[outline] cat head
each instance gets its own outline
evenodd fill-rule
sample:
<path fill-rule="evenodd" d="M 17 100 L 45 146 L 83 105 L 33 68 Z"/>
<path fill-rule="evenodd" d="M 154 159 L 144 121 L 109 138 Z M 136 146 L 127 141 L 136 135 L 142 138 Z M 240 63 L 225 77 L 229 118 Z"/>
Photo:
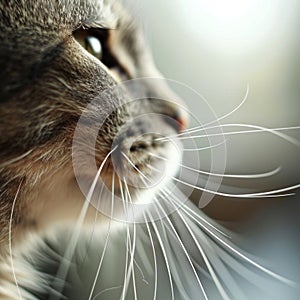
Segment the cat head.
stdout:
<path fill-rule="evenodd" d="M 1 183 L 0 214 L 1 238 L 5 236 L 13 207 L 13 227 L 19 229 L 33 226 L 37 227 L 58 221 L 77 218 L 80 211 L 100 168 L 99 175 L 110 189 L 113 180 L 116 191 L 120 196 L 120 183 L 126 179 L 133 202 L 136 198 L 137 191 L 148 190 L 143 185 L 142 174 L 151 180 L 154 171 L 149 167 L 155 160 L 150 152 L 172 158 L 174 150 L 169 142 L 158 142 L 157 137 L 171 135 L 183 129 L 186 123 L 185 113 L 178 99 L 168 87 L 155 67 L 138 25 L 127 11 L 116 1 L 102 0 L 91 0 L 87 1 L 73 0 L 58 1 L 32 0 L 21 1 L 5 0 L 0 3 L 1 18 L 0 71 L 1 98 L 0 121 L 0 179 Z M 165 170 L 169 163 L 160 159 L 160 164 Z M 102 201 L 111 201 L 103 196 Z M 135 80 L 128 85 L 127 80 Z"/>

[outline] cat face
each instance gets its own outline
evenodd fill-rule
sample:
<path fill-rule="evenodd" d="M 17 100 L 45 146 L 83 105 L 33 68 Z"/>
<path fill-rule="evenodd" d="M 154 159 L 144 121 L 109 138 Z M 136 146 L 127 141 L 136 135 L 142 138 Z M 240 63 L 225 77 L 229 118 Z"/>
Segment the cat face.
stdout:
<path fill-rule="evenodd" d="M 157 136 L 166 136 L 181 130 L 186 125 L 186 118 L 177 98 L 162 80 L 146 80 L 136 81 L 131 91 L 122 81 L 145 77 L 161 77 L 154 65 L 138 27 L 126 10 L 114 1 L 80 1 L 76 0 L 62 1 L 28 0 L 19 2 L 7 0 L 0 3 L 1 18 L 0 73 L 1 96 L 0 121 L 0 169 L 1 193 L 0 204 L 1 212 L 0 237 L 4 238 L 7 231 L 7 225 L 14 204 L 13 224 L 15 228 L 38 227 L 59 220 L 73 219 L 77 217 L 91 185 L 96 175 L 91 166 L 96 166 L 96 170 L 106 161 L 100 176 L 111 188 L 112 176 L 133 181 L 130 190 L 134 202 L 136 192 L 141 186 L 141 173 L 151 178 L 151 170 L 148 165 L 153 161 L 147 151 L 172 156 L 172 148 L 168 142 L 160 143 L 156 141 Z M 117 192 L 120 188 L 120 181 L 116 179 L 113 184 Z M 133 94 L 136 88 L 141 92 L 137 100 Z M 114 147 L 118 148 L 111 156 L 107 156 Z M 87 188 L 80 186 L 80 182 L 85 182 Z M 117 92 L 122 85 L 121 94 Z M 74 143 L 74 133 L 77 137 Z"/>

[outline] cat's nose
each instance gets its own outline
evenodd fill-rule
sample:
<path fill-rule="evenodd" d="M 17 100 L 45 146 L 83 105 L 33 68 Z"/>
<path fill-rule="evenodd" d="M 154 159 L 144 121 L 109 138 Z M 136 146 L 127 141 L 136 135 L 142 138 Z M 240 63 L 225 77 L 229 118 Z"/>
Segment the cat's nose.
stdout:
<path fill-rule="evenodd" d="M 175 111 L 174 115 L 173 117 L 176 122 L 177 126 L 177 128 L 176 128 L 178 132 L 182 132 L 183 131 L 187 128 L 188 124 L 188 116 L 186 112 L 186 111 L 181 108 L 177 108 Z"/>

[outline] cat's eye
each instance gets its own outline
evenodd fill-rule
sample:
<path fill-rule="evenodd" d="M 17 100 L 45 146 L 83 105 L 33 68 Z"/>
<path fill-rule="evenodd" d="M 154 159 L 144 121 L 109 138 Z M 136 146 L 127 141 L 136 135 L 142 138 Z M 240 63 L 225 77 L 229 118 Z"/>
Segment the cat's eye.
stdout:
<path fill-rule="evenodd" d="M 109 42 L 110 30 L 105 28 L 91 28 L 85 29 L 81 27 L 77 29 L 73 32 L 73 36 L 76 41 L 81 44 L 81 46 L 98 59 L 109 69 L 117 68 L 121 70 L 125 75 L 126 71 L 121 65 L 112 53 L 110 48 L 111 46 Z"/>
<path fill-rule="evenodd" d="M 100 60 L 102 59 L 103 55 L 103 48 L 100 36 L 98 36 L 94 34 L 87 30 L 81 30 L 83 29 L 73 32 L 73 34 L 74 38 L 78 41 L 83 48 L 84 48 L 91 54 Z"/>

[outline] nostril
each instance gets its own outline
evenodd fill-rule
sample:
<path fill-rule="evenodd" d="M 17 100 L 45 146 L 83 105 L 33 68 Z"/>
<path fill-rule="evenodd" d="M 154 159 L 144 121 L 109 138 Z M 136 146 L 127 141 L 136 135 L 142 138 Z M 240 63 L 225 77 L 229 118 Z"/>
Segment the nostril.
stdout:
<path fill-rule="evenodd" d="M 137 149 L 138 148 L 134 145 L 133 144 L 130 148 L 130 152 L 135 152 Z"/>
<path fill-rule="evenodd" d="M 143 150 L 145 150 L 149 147 L 148 146 L 145 142 L 137 141 L 138 142 L 134 142 L 130 148 L 130 152 L 135 152 Z"/>

